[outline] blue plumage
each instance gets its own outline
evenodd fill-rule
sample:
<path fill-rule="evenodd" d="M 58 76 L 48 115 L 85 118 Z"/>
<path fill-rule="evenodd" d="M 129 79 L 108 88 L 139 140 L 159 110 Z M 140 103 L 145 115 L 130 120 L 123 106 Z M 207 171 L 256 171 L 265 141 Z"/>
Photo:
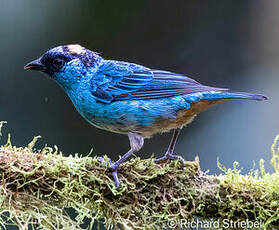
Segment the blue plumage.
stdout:
<path fill-rule="evenodd" d="M 168 131 L 174 129 L 174 134 L 168 150 L 164 157 L 158 159 L 158 161 L 169 159 L 179 159 L 183 162 L 182 158 L 173 154 L 175 143 L 180 129 L 184 126 L 191 122 L 196 115 L 217 103 L 222 102 L 227 99 L 240 99 L 263 100 L 267 99 L 265 96 L 257 94 L 238 92 L 232 92 L 227 89 L 207 86 L 203 85 L 192 79 L 183 75 L 165 71 L 152 69 L 139 65 L 120 61 L 106 60 L 94 52 L 77 45 L 66 45 L 57 47 L 50 50 L 38 59 L 26 65 L 25 69 L 39 70 L 48 74 L 62 87 L 71 99 L 76 108 L 85 119 L 93 125 L 99 128 L 118 133 L 127 134 L 130 141 L 131 149 L 119 160 L 109 167 L 112 172 L 117 186 L 119 185 L 117 174 L 117 168 L 124 161 L 134 152 L 138 151 L 142 147 L 144 138 L 150 137 L 154 134 Z"/>

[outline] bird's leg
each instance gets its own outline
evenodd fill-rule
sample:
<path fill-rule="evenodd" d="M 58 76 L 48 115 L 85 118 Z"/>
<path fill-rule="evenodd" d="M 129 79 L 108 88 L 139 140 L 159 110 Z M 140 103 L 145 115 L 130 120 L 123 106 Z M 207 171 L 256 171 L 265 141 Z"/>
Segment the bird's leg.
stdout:
<path fill-rule="evenodd" d="M 134 153 L 140 150 L 142 147 L 144 143 L 144 139 L 140 134 L 129 132 L 128 135 L 129 140 L 131 149 L 125 154 L 117 161 L 109 167 L 109 169 L 112 173 L 115 182 L 115 186 L 118 187 L 119 187 L 120 182 L 119 181 L 117 173 L 118 168 L 123 162 L 127 160 L 127 158 L 131 156 Z"/>
<path fill-rule="evenodd" d="M 155 160 L 156 164 L 158 162 L 166 161 L 164 160 L 171 159 L 169 160 L 179 159 L 184 167 L 184 160 L 181 156 L 173 154 L 174 152 L 175 146 L 179 135 L 181 130 L 181 128 L 178 129 L 174 130 L 172 138 L 167 151 L 164 156 L 156 159 Z"/>

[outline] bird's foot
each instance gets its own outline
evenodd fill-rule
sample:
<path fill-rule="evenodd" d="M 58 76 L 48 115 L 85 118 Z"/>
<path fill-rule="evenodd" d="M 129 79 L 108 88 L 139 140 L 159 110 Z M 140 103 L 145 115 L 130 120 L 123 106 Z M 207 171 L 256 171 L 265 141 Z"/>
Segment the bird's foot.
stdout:
<path fill-rule="evenodd" d="M 185 165 L 185 161 L 181 156 L 173 154 L 174 153 L 168 153 L 168 152 L 163 156 L 154 160 L 155 163 L 159 163 L 163 162 L 167 160 L 174 160 L 179 159 L 183 168 Z"/>
<path fill-rule="evenodd" d="M 120 184 L 118 177 L 117 171 L 118 167 L 117 166 L 116 168 L 114 163 L 113 165 L 109 167 L 109 169 L 112 173 L 114 180 L 116 188 L 118 188 Z"/>
<path fill-rule="evenodd" d="M 110 173 L 111 171 L 114 179 L 114 180 L 116 188 L 118 188 L 120 184 L 118 177 L 117 171 L 118 167 L 118 165 L 112 164 L 112 162 L 110 158 L 109 157 L 107 161 L 104 157 L 98 157 L 98 161 L 101 163 L 102 163 L 103 166 L 109 166 Z M 109 165 L 108 164 L 109 162 Z"/>
<path fill-rule="evenodd" d="M 107 158 L 107 160 L 103 157 L 98 157 L 98 161 L 104 166 L 108 166 L 108 162 L 109 163 L 109 167 L 112 163 L 112 162 L 110 158 Z"/>

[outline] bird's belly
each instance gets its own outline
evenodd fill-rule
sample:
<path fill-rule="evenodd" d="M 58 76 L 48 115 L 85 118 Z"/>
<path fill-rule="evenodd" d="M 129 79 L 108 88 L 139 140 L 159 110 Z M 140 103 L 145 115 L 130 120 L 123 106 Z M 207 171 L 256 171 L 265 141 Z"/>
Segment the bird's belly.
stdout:
<path fill-rule="evenodd" d="M 170 130 L 180 128 L 187 125 L 187 124 L 191 123 L 197 114 L 193 114 L 190 110 L 184 109 L 186 110 L 180 110 L 177 115 L 176 118 L 170 118 L 166 119 L 162 118 L 157 119 L 152 125 L 139 127 L 138 132 L 143 136 L 148 138 L 155 134 L 160 133 L 169 132 Z"/>
<path fill-rule="evenodd" d="M 178 111 L 176 117 L 174 118 L 162 118 L 156 119 L 156 121 L 150 126 L 141 127 L 140 126 L 139 131 L 142 135 L 146 137 L 150 137 L 155 134 L 157 133 L 161 133 L 171 131 L 169 130 L 180 128 L 192 122 L 195 117 L 201 112 L 209 108 L 217 103 L 221 103 L 225 100 L 202 100 L 198 102 L 192 103 L 190 108 L 188 109 L 182 109 Z"/>
<path fill-rule="evenodd" d="M 136 130 L 136 128 L 132 128 L 131 126 L 128 126 L 124 124 L 113 122 L 101 121 L 103 120 L 99 119 L 97 120 L 99 121 L 86 119 L 88 122 L 97 128 L 112 132 L 122 134 L 128 134 L 126 133 L 133 131 L 131 130 Z"/>
<path fill-rule="evenodd" d="M 87 119 L 89 123 L 98 128 L 113 132 L 122 134 L 126 134 L 129 132 L 134 132 L 139 133 L 143 136 L 147 138 L 157 133 L 167 132 L 173 129 L 179 128 L 188 124 L 193 120 L 196 115 L 189 110 L 180 110 L 175 118 L 168 118 L 160 117 L 150 124 L 143 125 L 136 120 L 130 120 L 128 124 L 125 118 L 124 121 L 118 120 L 111 120 L 109 121 L 105 119 Z M 126 117 L 124 113 L 122 117 Z"/>
<path fill-rule="evenodd" d="M 81 109 L 80 112 L 87 121 L 98 128 L 113 132 L 125 134 L 129 132 L 136 132 L 145 137 L 150 137 L 157 133 L 167 132 L 173 129 L 175 129 L 188 124 L 192 121 L 197 114 L 217 103 L 221 102 L 223 100 L 201 100 L 194 103 L 190 103 L 173 100 L 167 99 L 169 100 L 131 101 L 124 101 L 107 104 L 96 103 L 92 108 Z"/>

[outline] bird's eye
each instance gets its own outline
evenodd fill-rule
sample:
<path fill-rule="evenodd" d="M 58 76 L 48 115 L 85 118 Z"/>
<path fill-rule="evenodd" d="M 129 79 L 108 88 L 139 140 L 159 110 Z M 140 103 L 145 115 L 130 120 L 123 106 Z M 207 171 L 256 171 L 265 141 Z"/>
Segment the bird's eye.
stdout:
<path fill-rule="evenodd" d="M 53 60 L 53 65 L 58 69 L 60 69 L 64 64 L 64 60 L 59 58 Z"/>

